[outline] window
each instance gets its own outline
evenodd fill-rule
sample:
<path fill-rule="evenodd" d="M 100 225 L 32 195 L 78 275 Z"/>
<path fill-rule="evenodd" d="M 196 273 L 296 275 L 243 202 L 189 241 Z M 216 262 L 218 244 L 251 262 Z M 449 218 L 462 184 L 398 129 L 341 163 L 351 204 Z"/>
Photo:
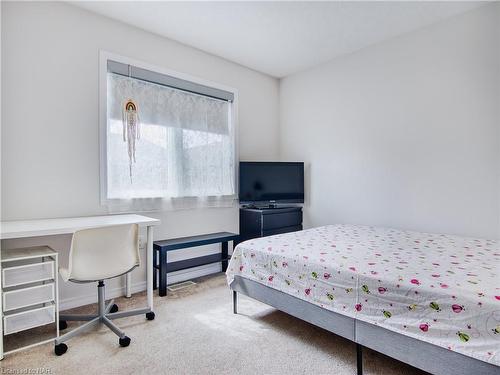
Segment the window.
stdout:
<path fill-rule="evenodd" d="M 173 200 L 181 201 L 234 200 L 236 195 L 236 164 L 234 115 L 234 93 L 155 71 L 105 58 L 106 64 L 105 78 L 106 110 L 105 130 L 100 133 L 106 137 L 101 144 L 102 159 L 101 164 L 101 190 L 105 201 L 132 200 L 156 200 L 155 209 L 158 201 Z M 131 122 L 124 104 L 131 102 L 136 115 L 136 136 L 128 131 Z"/>

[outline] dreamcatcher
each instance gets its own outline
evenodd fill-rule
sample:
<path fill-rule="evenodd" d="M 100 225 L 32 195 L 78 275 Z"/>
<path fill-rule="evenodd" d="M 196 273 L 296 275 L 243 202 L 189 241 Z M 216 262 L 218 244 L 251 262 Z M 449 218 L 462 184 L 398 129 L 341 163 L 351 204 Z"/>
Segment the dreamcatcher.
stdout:
<path fill-rule="evenodd" d="M 140 125 L 137 105 L 132 99 L 128 99 L 125 103 L 123 109 L 123 141 L 128 143 L 129 168 L 130 178 L 132 184 L 132 166 L 136 161 L 136 140 L 140 140 Z"/>

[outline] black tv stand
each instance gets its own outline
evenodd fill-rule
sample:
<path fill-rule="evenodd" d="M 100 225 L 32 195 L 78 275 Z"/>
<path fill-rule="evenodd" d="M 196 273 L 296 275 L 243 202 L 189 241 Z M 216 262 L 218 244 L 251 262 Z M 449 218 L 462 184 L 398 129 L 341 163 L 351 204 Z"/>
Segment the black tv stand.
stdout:
<path fill-rule="evenodd" d="M 249 239 L 284 233 L 302 230 L 302 207 L 244 207 L 240 208 L 240 237 L 238 243 Z"/>

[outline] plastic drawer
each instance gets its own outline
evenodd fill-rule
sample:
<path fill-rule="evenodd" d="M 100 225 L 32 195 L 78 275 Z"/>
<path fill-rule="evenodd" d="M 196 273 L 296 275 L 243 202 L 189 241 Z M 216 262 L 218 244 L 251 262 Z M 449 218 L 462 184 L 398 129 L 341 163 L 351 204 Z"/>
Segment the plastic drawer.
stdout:
<path fill-rule="evenodd" d="M 36 286 L 8 291 L 4 291 L 3 296 L 3 307 L 4 311 L 9 311 L 21 308 L 35 305 L 54 301 L 54 283 L 47 284 Z"/>
<path fill-rule="evenodd" d="M 36 282 L 54 279 L 54 261 L 45 261 L 47 262 L 29 263 L 30 264 L 17 265 L 9 267 L 4 267 L 2 270 L 2 282 L 4 288 L 26 284 Z"/>
<path fill-rule="evenodd" d="M 55 321 L 55 306 L 53 305 L 48 306 L 36 309 L 28 310 L 18 313 L 7 315 L 5 315 L 3 320 L 4 324 L 4 334 L 6 335 L 52 323 Z"/>

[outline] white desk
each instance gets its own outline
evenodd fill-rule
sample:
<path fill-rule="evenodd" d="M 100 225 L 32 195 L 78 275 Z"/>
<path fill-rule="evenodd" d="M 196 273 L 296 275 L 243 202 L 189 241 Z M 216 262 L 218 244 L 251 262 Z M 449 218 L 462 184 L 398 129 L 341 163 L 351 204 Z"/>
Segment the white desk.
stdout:
<path fill-rule="evenodd" d="M 146 262 L 147 270 L 147 307 L 144 312 L 153 311 L 153 227 L 159 224 L 160 220 L 144 216 L 132 214 L 124 215 L 111 215 L 86 217 L 64 218 L 33 220 L 0 222 L 0 239 L 10 239 L 32 237 L 67 234 L 71 234 L 78 230 L 105 227 L 126 224 L 138 224 L 139 226 L 147 228 Z M 127 296 L 130 296 L 130 273 L 127 274 L 126 283 Z M 1 358 L 3 358 L 3 349 L 1 341 L 0 343 L 0 350 Z M 0 334 L 3 322 L 0 318 Z M 0 311 L 2 311 L 1 307 L 1 302 L 2 298 L 0 298 Z M 0 292 L 1 290 L 1 280 L 0 282 Z"/>
<path fill-rule="evenodd" d="M 22 238 L 40 236 L 64 234 L 70 234 L 82 229 L 98 228 L 126 224 L 138 224 L 143 227 L 148 227 L 160 224 L 160 220 L 144 216 L 132 214 L 126 214 L 122 215 L 112 215 L 83 217 L 44 219 L 36 220 L 8 221 L 0 222 L 0 238 L 5 239 Z"/>

